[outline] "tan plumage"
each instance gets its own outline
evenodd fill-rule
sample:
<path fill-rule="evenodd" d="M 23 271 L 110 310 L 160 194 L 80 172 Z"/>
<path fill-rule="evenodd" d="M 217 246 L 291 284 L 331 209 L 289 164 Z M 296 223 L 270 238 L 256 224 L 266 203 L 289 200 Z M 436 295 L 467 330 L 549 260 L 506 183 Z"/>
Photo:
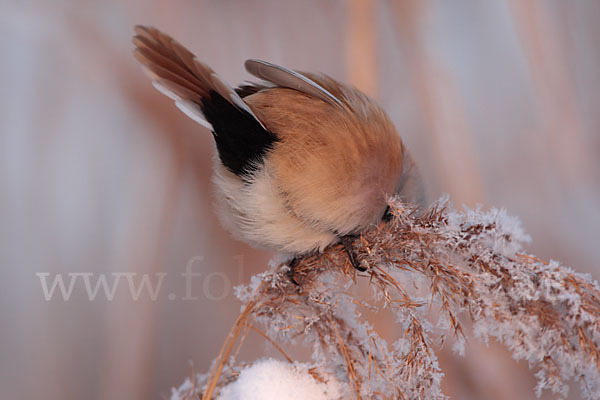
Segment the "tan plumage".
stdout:
<path fill-rule="evenodd" d="M 297 254 L 320 250 L 344 236 L 355 234 L 381 219 L 386 209 L 386 198 L 399 192 L 410 203 L 422 202 L 423 193 L 417 169 L 390 120 L 379 106 L 355 88 L 340 83 L 326 76 L 292 71 L 285 68 L 257 60 L 246 61 L 247 71 L 268 82 L 241 89 L 243 99 L 209 68 L 171 38 L 153 28 L 137 27 L 134 39 L 136 58 L 146 67 L 155 86 L 174 100 L 187 115 L 213 130 L 219 156 L 215 158 L 214 180 L 217 190 L 217 204 L 222 222 L 237 237 L 254 245 Z"/>

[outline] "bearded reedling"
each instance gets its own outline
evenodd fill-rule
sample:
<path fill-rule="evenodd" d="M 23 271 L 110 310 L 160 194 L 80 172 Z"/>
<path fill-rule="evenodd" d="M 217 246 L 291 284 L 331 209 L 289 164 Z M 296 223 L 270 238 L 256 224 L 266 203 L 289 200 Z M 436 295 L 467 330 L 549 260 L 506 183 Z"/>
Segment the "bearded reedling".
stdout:
<path fill-rule="evenodd" d="M 398 194 L 408 203 L 422 203 L 424 199 L 422 182 L 415 164 L 392 123 L 381 107 L 354 87 L 339 82 L 325 75 L 295 71 L 260 60 L 250 59 L 245 62 L 245 69 L 263 82 L 245 84 L 233 89 L 209 67 L 171 37 L 152 27 L 136 26 L 133 41 L 136 47 L 134 53 L 158 90 L 172 99 L 187 116 L 212 131 L 218 155 L 214 160 L 214 182 L 216 189 L 218 213 L 223 224 L 235 237 L 252 245 L 297 256 L 321 250 L 331 244 L 342 241 L 355 268 L 361 269 L 349 248 L 349 241 L 371 224 L 377 224 L 386 214 L 388 196 Z"/>

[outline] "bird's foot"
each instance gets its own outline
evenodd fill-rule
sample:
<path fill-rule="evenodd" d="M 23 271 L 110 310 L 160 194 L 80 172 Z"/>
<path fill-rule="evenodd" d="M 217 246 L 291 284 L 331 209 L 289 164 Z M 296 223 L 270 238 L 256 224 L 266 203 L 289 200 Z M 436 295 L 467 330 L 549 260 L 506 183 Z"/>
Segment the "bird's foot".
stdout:
<path fill-rule="evenodd" d="M 357 236 L 353 235 L 347 235 L 340 238 L 343 245 L 346 253 L 351 264 L 357 271 L 363 272 L 367 270 L 367 268 L 361 265 L 356 258 L 356 256 L 352 248 L 352 243 Z"/>

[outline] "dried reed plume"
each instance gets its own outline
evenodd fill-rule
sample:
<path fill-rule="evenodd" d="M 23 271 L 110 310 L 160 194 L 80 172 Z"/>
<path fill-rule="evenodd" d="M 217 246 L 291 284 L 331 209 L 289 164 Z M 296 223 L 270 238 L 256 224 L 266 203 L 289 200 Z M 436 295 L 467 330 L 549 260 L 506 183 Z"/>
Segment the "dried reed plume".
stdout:
<path fill-rule="evenodd" d="M 359 274 L 350 265 L 342 246 L 333 246 L 324 253 L 303 258 L 294 266 L 293 277 L 298 284 L 291 283 L 289 267 L 284 264 L 272 266 L 271 270 L 253 277 L 251 284 L 238 290 L 238 297 L 245 302 L 245 307 L 228 336 L 210 374 L 195 379 L 172 394 L 175 399 L 213 399 L 222 386 L 235 379 L 241 367 L 234 359 L 247 333 L 258 325 L 265 328 L 264 337 L 285 355 L 278 344 L 301 339 L 304 345 L 312 346 L 315 377 L 334 376 L 348 386 L 348 398 L 444 399 L 439 384 L 443 375 L 434 352 L 435 332 L 441 327 L 453 334 L 458 348 L 465 342 L 459 315 L 467 315 L 472 320 L 474 336 L 485 341 L 492 337 L 509 348 L 515 358 L 527 360 L 536 370 L 538 396 L 545 388 L 563 397 L 568 393 L 567 381 L 572 378 L 580 382 L 585 398 L 600 398 L 600 292 L 596 282 L 553 261 L 547 263 L 523 252 L 522 243 L 529 240 L 516 219 L 510 217 L 502 210 L 459 212 L 443 200 L 426 210 L 407 207 L 396 198 L 389 201 L 393 218 L 364 232 L 352 245 L 357 258 L 368 270 Z M 358 311 L 364 306 L 389 308 L 396 314 L 402 335 L 390 347 Z M 368 305 L 350 292 L 351 286 L 365 278 L 373 289 L 373 297 Z"/>

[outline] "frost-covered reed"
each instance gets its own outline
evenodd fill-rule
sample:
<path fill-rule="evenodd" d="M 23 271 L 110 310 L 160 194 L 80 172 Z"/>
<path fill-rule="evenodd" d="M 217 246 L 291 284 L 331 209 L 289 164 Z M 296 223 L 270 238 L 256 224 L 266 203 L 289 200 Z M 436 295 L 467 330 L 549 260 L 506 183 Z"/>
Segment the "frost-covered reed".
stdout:
<path fill-rule="evenodd" d="M 358 273 L 350 264 L 342 245 L 333 246 L 323 253 L 299 259 L 291 272 L 286 263 L 274 262 L 269 271 L 253 277 L 250 284 L 239 289 L 238 297 L 246 304 L 208 374 L 195 377 L 173 393 L 173 399 L 216 399 L 222 387 L 235 380 L 244 365 L 236 363 L 236 355 L 250 329 L 257 330 L 291 362 L 281 347 L 287 342 L 311 347 L 313 361 L 310 370 L 316 381 L 334 379 L 342 383 L 346 391 L 343 398 L 420 399 L 444 399 L 440 384 L 443 375 L 434 352 L 449 333 L 454 337 L 454 349 L 464 352 L 465 333 L 461 321 L 470 318 L 473 338 L 486 341 L 491 337 L 505 345 L 516 359 L 525 359 L 536 372 L 538 394 L 546 389 L 565 397 L 570 379 L 580 382 L 584 398 L 600 399 L 600 291 L 595 281 L 553 261 L 545 262 L 524 252 L 523 244 L 529 240 L 517 220 L 501 210 L 456 210 L 445 199 L 426 210 L 408 207 L 397 199 L 390 199 L 392 218 L 368 230 L 354 240 L 353 249 L 359 262 L 368 269 Z M 365 308 L 387 308 L 395 313 L 400 337 L 388 344 L 362 314 Z M 360 297 L 353 288 L 360 280 L 366 280 L 372 289 L 372 296 Z"/>

